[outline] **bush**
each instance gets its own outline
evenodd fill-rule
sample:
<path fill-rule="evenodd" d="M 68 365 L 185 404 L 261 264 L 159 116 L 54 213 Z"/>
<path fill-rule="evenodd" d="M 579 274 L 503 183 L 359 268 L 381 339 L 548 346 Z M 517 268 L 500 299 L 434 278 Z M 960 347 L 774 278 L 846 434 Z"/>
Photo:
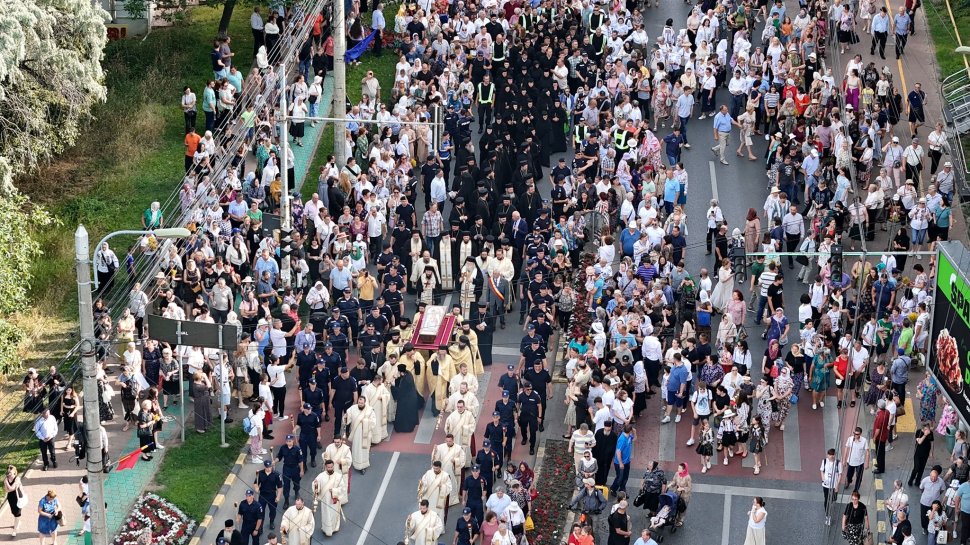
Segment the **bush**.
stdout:
<path fill-rule="evenodd" d="M 25 341 L 25 335 L 23 331 L 5 320 L 0 319 L 0 375 L 4 376 L 8 376 L 19 371 L 21 362 L 20 353 L 21 344 Z"/>

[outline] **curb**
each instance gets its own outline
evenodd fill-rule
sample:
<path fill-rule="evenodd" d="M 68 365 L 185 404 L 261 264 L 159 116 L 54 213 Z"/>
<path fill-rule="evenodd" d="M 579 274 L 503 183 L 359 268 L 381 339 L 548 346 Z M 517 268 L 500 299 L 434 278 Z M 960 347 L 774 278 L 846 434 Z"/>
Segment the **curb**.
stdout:
<path fill-rule="evenodd" d="M 205 533 L 212 522 L 219 509 L 226 500 L 226 496 L 231 488 L 245 463 L 246 453 L 241 452 L 238 456 L 233 466 L 216 496 L 213 500 L 212 504 L 206 515 L 197 527 L 193 536 L 189 542 L 189 545 L 199 545 L 201 541 L 201 535 Z"/>

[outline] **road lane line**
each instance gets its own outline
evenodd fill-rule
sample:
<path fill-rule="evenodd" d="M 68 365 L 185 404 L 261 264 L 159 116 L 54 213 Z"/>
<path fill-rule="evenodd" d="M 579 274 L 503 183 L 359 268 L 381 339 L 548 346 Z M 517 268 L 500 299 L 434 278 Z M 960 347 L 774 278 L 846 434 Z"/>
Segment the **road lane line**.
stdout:
<path fill-rule="evenodd" d="M 760 496 L 769 499 L 775 499 L 805 501 L 817 502 L 821 503 L 822 499 L 821 494 L 817 493 L 798 490 L 791 490 L 767 488 L 756 488 L 708 484 L 694 482 L 692 492 L 697 493 L 723 495 L 731 496 L 736 495 L 748 497 L 755 495 L 755 491 Z"/>
<path fill-rule="evenodd" d="M 659 449 L 659 460 L 667 462 L 676 461 L 676 444 L 677 438 L 676 427 L 677 425 L 672 418 L 670 423 L 660 426 Z M 678 410 L 676 407 L 670 414 L 676 416 Z"/>
<path fill-rule="evenodd" d="M 783 431 L 784 449 L 784 469 L 787 471 L 802 471 L 800 443 L 800 430 L 798 414 L 798 405 L 792 405 L 791 409 L 785 422 L 785 430 Z"/>
<path fill-rule="evenodd" d="M 361 532 L 356 545 L 363 545 L 370 534 L 370 530 L 376 517 L 382 501 L 387 489 L 400 454 L 400 452 L 394 452 L 388 465 L 384 475 L 379 489 L 376 496 L 373 501 L 373 504 Z"/>
<path fill-rule="evenodd" d="M 712 198 L 719 201 L 717 184 L 716 177 L 716 169 L 715 165 L 713 161 L 709 161 L 710 176 L 712 193 Z"/>
<path fill-rule="evenodd" d="M 732 494 L 726 494 L 723 503 L 723 514 L 721 538 L 721 545 L 729 545 L 730 543 L 731 518 L 732 498 Z"/>
<path fill-rule="evenodd" d="M 837 406 L 837 398 L 834 396 L 826 396 L 824 401 L 828 404 L 823 408 L 823 418 L 825 449 L 834 448 L 838 451 L 839 443 L 839 414 Z M 805 402 L 807 402 L 810 396 L 806 393 Z"/>

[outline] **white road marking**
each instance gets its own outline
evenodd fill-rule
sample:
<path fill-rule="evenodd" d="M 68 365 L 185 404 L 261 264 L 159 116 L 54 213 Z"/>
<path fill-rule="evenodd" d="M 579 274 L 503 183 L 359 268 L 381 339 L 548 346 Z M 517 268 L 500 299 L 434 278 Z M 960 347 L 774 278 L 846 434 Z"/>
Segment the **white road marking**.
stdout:
<path fill-rule="evenodd" d="M 375 520 L 383 498 L 391 480 L 392 475 L 400 454 L 399 452 L 394 452 L 385 472 L 381 484 L 362 530 L 356 545 L 363 545 L 369 536 L 371 528 Z"/>
<path fill-rule="evenodd" d="M 729 545 L 730 539 L 731 520 L 732 496 L 731 494 L 726 494 L 724 499 L 723 508 L 723 514 L 721 538 L 721 545 Z"/>
<path fill-rule="evenodd" d="M 756 491 L 759 496 L 770 499 L 778 499 L 804 501 L 821 502 L 822 498 L 820 493 L 813 493 L 805 491 L 764 488 L 752 488 L 735 486 L 715 485 L 703 483 L 693 483 L 693 493 L 725 495 L 729 497 L 732 495 L 747 496 L 754 496 Z"/>
<path fill-rule="evenodd" d="M 713 161 L 709 161 L 710 175 L 712 194 L 713 199 L 719 200 L 716 176 L 716 169 L 715 165 Z"/>

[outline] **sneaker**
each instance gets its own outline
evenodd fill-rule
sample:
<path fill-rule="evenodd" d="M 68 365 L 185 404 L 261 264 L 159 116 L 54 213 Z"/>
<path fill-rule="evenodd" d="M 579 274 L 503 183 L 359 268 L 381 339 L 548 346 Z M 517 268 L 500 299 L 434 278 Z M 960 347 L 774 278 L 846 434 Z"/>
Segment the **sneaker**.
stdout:
<path fill-rule="evenodd" d="M 682 417 L 681 416 L 679 413 L 675 418 L 675 422 L 678 423 L 680 422 Z"/>
<path fill-rule="evenodd" d="M 708 461 L 706 464 L 706 468 L 710 470 L 712 468 L 712 464 Z"/>
<path fill-rule="evenodd" d="M 825 525 L 829 526 L 830 524 L 831 526 L 831 518 L 830 516 L 826 516 L 825 521 Z"/>
<path fill-rule="evenodd" d="M 249 407 L 243 403 L 241 403 L 236 406 L 240 409 L 248 409 Z"/>
<path fill-rule="evenodd" d="M 688 143 L 685 143 L 684 146 L 685 148 L 690 149 L 691 147 L 692 146 Z"/>
<path fill-rule="evenodd" d="M 154 447 L 157 449 L 163 449 L 165 448 L 164 445 L 158 444 Z"/>
<path fill-rule="evenodd" d="M 825 405 L 824 406 L 824 401 L 820 401 L 819 404 L 823 409 Z"/>
<path fill-rule="evenodd" d="M 268 453 L 269 452 L 265 449 L 261 449 L 260 451 L 260 455 L 264 455 Z"/>
<path fill-rule="evenodd" d="M 262 464 L 263 462 L 263 457 L 253 456 L 250 458 L 250 462 L 254 464 Z"/>
<path fill-rule="evenodd" d="M 728 463 L 728 458 L 724 458 L 723 461 L 723 465 L 728 465 L 729 461 Z"/>
<path fill-rule="evenodd" d="M 671 422 L 669 421 L 671 420 L 669 415 L 666 415 L 662 418 L 661 423 L 664 424 Z"/>
<path fill-rule="evenodd" d="M 686 442 L 686 446 L 691 446 L 695 444 L 695 440 L 692 438 L 691 438 Z"/>
<path fill-rule="evenodd" d="M 815 410 L 817 410 L 817 404 L 813 403 L 812 405 L 812 409 Z"/>

